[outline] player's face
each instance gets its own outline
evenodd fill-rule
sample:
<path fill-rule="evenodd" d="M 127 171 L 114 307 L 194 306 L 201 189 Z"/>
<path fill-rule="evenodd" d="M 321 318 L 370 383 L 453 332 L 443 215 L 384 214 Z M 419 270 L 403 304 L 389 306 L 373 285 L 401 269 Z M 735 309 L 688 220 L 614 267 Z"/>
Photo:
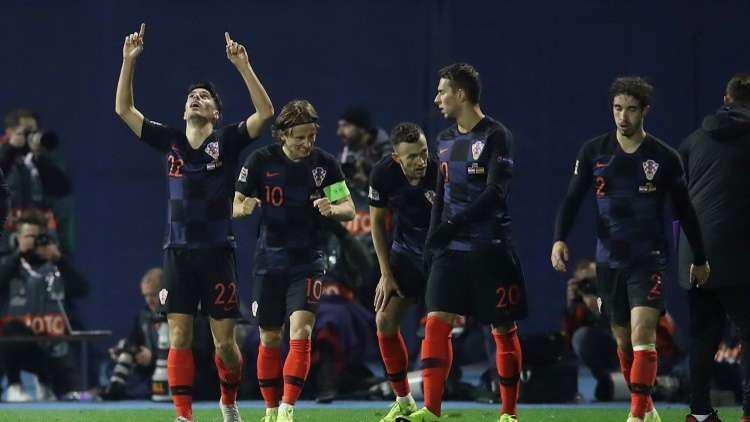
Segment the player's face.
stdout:
<path fill-rule="evenodd" d="M 427 142 L 425 136 L 421 134 L 419 141 L 414 143 L 403 142 L 398 144 L 395 149 L 393 156 L 394 160 L 399 163 L 407 179 L 420 179 L 425 176 L 427 168 L 428 158 L 428 153 Z"/>
<path fill-rule="evenodd" d="M 218 119 L 219 115 L 215 102 L 211 94 L 208 90 L 201 88 L 196 88 L 189 93 L 186 100 L 184 118 L 186 120 L 193 118 L 206 119 L 204 120 L 215 121 Z"/>
<path fill-rule="evenodd" d="M 155 283 L 149 282 L 141 282 L 141 291 L 145 301 L 148 307 L 151 311 L 156 311 L 157 307 L 158 293 Z"/>
<path fill-rule="evenodd" d="M 22 224 L 17 234 L 18 248 L 20 252 L 26 252 L 34 249 L 34 245 L 36 237 L 42 232 L 42 228 L 34 224 Z"/>
<path fill-rule="evenodd" d="M 452 88 L 449 79 L 441 78 L 437 88 L 437 93 L 434 102 L 440 110 L 445 118 L 454 118 L 458 116 L 460 106 L 460 102 L 457 96 L 457 91 Z"/>
<path fill-rule="evenodd" d="M 284 147 L 290 158 L 294 160 L 304 158 L 310 155 L 315 141 L 318 129 L 317 125 L 312 123 L 295 126 L 289 130 L 288 134 L 283 137 Z"/>
<path fill-rule="evenodd" d="M 362 129 L 355 125 L 345 120 L 342 119 L 338 121 L 337 134 L 342 141 L 343 145 L 350 145 L 358 143 L 362 136 Z"/>
<path fill-rule="evenodd" d="M 614 97 L 612 107 L 613 117 L 619 133 L 624 136 L 630 137 L 642 130 L 644 118 L 648 111 L 649 107 L 642 107 L 639 100 L 629 95 L 622 94 Z"/>

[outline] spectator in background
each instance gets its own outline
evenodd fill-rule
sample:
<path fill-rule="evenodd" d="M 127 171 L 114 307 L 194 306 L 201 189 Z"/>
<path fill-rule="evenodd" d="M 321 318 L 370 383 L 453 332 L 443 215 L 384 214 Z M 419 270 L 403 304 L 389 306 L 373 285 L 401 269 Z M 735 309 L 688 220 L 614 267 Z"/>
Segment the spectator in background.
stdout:
<path fill-rule="evenodd" d="M 7 226 L 10 230 L 14 229 L 16 221 L 29 210 L 35 210 L 45 214 L 47 230 L 68 234 L 70 228 L 58 229 L 58 223 L 62 220 L 69 222 L 69 213 L 62 209 L 57 210 L 57 216 L 54 211 L 59 200 L 71 193 L 71 184 L 67 175 L 52 154 L 59 144 L 59 139 L 54 132 L 40 130 L 36 112 L 24 109 L 16 109 L 7 114 L 4 120 L 6 134 L 0 138 L 0 168 L 5 174 L 11 193 L 11 211 Z M 63 250 L 68 251 L 72 249 L 70 236 L 61 236 L 64 243 Z"/>
<path fill-rule="evenodd" d="M 597 291 L 597 280 L 596 263 L 590 259 L 583 259 L 576 265 L 573 277 L 567 282 L 565 331 L 571 342 L 572 349 L 583 365 L 588 367 L 596 381 L 595 399 L 601 401 L 612 401 L 614 392 L 613 372 L 617 377 L 618 363 L 616 352 L 616 343 L 610 329 L 610 323 L 600 310 L 600 301 Z M 676 328 L 673 319 L 667 312 L 658 319 L 656 346 L 658 351 L 659 363 L 658 367 L 660 375 L 669 373 L 683 355 L 674 338 Z"/>
<path fill-rule="evenodd" d="M 31 399 L 20 387 L 20 369 L 34 373 L 38 376 L 37 399 L 51 400 L 78 387 L 80 383 L 78 370 L 67 342 L 54 341 L 54 337 L 66 334 L 65 311 L 69 315 L 72 308 L 72 300 L 86 296 L 89 290 L 89 283 L 74 267 L 71 261 L 62 254 L 58 246 L 45 230 L 46 224 L 44 220 L 31 216 L 18 220 L 14 241 L 14 252 L 0 260 L 0 308 L 2 317 L 1 334 L 8 336 L 50 336 L 50 342 L 9 343 L 4 345 L 1 355 L 8 377 L 8 400 L 21 401 Z"/>
<path fill-rule="evenodd" d="M 120 340 L 113 348 L 108 350 L 114 364 L 109 381 L 102 394 L 102 398 L 106 400 L 137 399 L 145 399 L 151 396 L 151 382 L 155 367 L 155 360 L 157 352 L 160 325 L 167 323 L 157 312 L 158 293 L 162 283 L 162 270 L 158 268 L 152 268 L 145 273 L 140 282 L 140 289 L 146 304 L 135 316 L 129 336 Z"/>
<path fill-rule="evenodd" d="M 750 73 L 742 73 L 732 77 L 728 83 L 723 98 L 724 105 L 703 120 L 702 127 L 694 132 L 684 141 L 679 150 L 685 167 L 689 194 L 705 239 L 706 254 L 712 264 L 711 277 L 704 283 L 696 283 L 689 264 L 694 252 L 683 234 L 680 243 L 680 284 L 687 289 L 691 318 L 690 334 L 692 341 L 690 357 L 690 366 L 692 389 L 691 414 L 686 417 L 686 422 L 717 422 L 719 418 L 711 405 L 710 394 L 711 381 L 716 372 L 712 364 L 728 319 L 734 322 L 742 349 L 746 352 L 750 347 L 750 279 L 745 268 L 750 258 L 750 178 L 746 175 L 750 164 Z M 750 421 L 750 363 L 742 358 L 742 393 L 743 421 Z"/>
<path fill-rule="evenodd" d="M 372 169 L 379 160 L 391 154 L 393 150 L 388 134 L 384 129 L 375 126 L 370 111 L 361 106 L 351 106 L 343 112 L 338 122 L 337 134 L 342 140 L 343 148 L 338 156 L 356 211 L 355 219 L 344 224 L 350 234 L 366 248 L 372 262 L 377 261 L 371 235 L 371 227 L 368 198 L 369 176 Z M 362 271 L 363 283 L 356 293 L 359 302 L 369 307 L 374 299 L 374 287 L 380 275 L 378 267 L 373 265 L 367 272 Z"/>

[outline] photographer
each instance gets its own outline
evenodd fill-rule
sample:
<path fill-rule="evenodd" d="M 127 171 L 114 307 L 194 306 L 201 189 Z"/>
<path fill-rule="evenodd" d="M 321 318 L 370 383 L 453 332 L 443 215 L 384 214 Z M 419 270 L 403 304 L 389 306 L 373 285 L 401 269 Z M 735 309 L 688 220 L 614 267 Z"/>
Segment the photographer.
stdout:
<path fill-rule="evenodd" d="M 114 364 L 108 384 L 102 393 L 102 398 L 106 400 L 139 399 L 144 399 L 151 395 L 151 382 L 155 367 L 155 361 L 158 347 L 159 327 L 166 322 L 157 312 L 158 293 L 162 283 L 162 269 L 154 268 L 146 272 L 140 281 L 140 289 L 146 304 L 136 315 L 132 328 L 127 338 L 121 339 L 116 346 L 109 349 L 109 353 Z"/>
<path fill-rule="evenodd" d="M 610 331 L 608 321 L 602 317 L 599 306 L 599 299 L 596 292 L 596 265 L 594 261 L 589 259 L 583 259 L 577 264 L 572 278 L 568 280 L 566 295 L 566 332 L 571 341 L 571 345 L 576 356 L 581 360 L 582 364 L 588 367 L 597 382 L 595 390 L 595 398 L 600 401 L 611 401 L 614 393 L 614 384 L 610 373 L 618 368 L 618 362 L 616 356 L 616 343 Z"/>
<path fill-rule="evenodd" d="M 57 229 L 57 222 L 67 219 L 65 211 L 56 209 L 57 201 L 71 192 L 70 180 L 53 155 L 53 151 L 58 147 L 59 140 L 55 132 L 39 130 L 37 113 L 23 109 L 15 109 L 5 116 L 5 134 L 0 140 L 0 168 L 5 174 L 10 191 L 11 213 L 7 226 L 11 229 L 15 226 L 16 220 L 28 210 L 38 210 L 45 214 L 47 229 Z M 67 242 L 65 249 L 69 249 Z M 65 233 L 66 229 L 59 232 Z"/>
<path fill-rule="evenodd" d="M 66 334 L 62 306 L 70 313 L 72 300 L 87 295 L 89 288 L 88 283 L 67 258 L 63 256 L 54 240 L 45 230 L 45 222 L 34 215 L 19 219 L 14 236 L 14 252 L 0 260 L 0 306 L 2 317 L 1 334 L 8 336 L 49 336 L 50 342 L 9 343 L 4 345 L 1 355 L 7 372 L 10 395 L 20 400 L 27 400 L 20 387 L 20 369 L 34 373 L 38 376 L 37 398 L 48 400 L 77 388 L 80 383 L 78 370 L 67 342 L 54 341 L 54 337 Z"/>

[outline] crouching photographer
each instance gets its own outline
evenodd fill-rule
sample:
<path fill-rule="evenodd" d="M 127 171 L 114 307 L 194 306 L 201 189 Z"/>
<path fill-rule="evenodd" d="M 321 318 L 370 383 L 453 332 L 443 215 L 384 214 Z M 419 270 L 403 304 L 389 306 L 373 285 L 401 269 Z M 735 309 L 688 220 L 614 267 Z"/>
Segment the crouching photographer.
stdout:
<path fill-rule="evenodd" d="M 45 230 L 46 221 L 34 216 L 26 216 L 19 220 L 13 239 L 13 253 L 0 260 L 0 334 L 7 336 L 40 336 L 49 337 L 49 341 L 38 342 L 34 341 L 3 344 L 0 356 L 8 373 L 8 401 L 26 401 L 32 399 L 20 386 L 20 371 L 25 370 L 38 376 L 37 399 L 51 400 L 77 388 L 80 383 L 79 372 L 68 343 L 55 340 L 55 336 L 66 335 L 65 319 L 72 309 L 72 300 L 87 295 L 89 288 L 88 283 L 61 252 L 56 242 Z"/>
<path fill-rule="evenodd" d="M 157 301 L 162 279 L 162 269 L 154 268 L 146 272 L 140 283 L 140 289 L 146 305 L 136 314 L 129 336 L 122 339 L 113 347 L 109 349 L 109 354 L 112 360 L 111 371 L 108 383 L 104 388 L 101 395 L 104 400 L 144 399 L 152 395 L 162 395 L 168 397 L 166 382 L 166 373 L 164 373 L 163 385 L 159 384 L 160 380 L 154 377 L 157 366 L 157 361 L 161 361 L 160 369 L 164 369 L 165 357 L 160 356 L 168 347 L 168 334 L 165 317 L 157 312 Z M 160 347 L 159 340 L 160 334 L 162 338 L 162 347 Z"/>

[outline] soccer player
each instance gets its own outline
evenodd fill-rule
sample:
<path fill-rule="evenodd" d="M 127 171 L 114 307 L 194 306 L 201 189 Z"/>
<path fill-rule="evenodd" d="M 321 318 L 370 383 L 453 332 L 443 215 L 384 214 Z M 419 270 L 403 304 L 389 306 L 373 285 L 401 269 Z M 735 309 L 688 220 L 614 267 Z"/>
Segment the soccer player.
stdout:
<path fill-rule="evenodd" d="M 426 138 L 420 127 L 413 123 L 404 122 L 395 126 L 391 133 L 391 142 L 395 152 L 381 160 L 374 167 L 370 177 L 369 199 L 373 241 L 378 259 L 381 276 L 375 292 L 375 302 L 378 343 L 389 380 L 397 399 L 381 422 L 394 422 L 397 415 L 406 416 L 416 411 L 416 404 L 411 394 L 407 377 L 408 352 L 400 331 L 399 325 L 405 311 L 423 296 L 427 278 L 423 258 L 423 251 L 430 220 L 431 204 L 434 199 L 437 173 L 437 163 L 429 158 Z M 396 219 L 392 244 L 388 242 L 389 237 L 388 220 L 390 216 L 389 211 L 393 211 Z"/>
<path fill-rule="evenodd" d="M 430 230 L 426 246 L 428 255 L 433 255 L 426 290 L 427 322 L 421 353 L 425 402 L 425 407 L 407 416 L 397 416 L 396 421 L 437 421 L 440 415 L 444 384 L 452 363 L 451 332 L 453 320 L 459 315 L 471 315 L 483 323 L 492 325 L 492 333 L 497 347 L 496 362 L 501 381 L 500 390 L 502 405 L 500 422 L 517 421 L 516 406 L 522 355 L 515 321 L 524 318 L 527 312 L 525 287 L 519 262 L 511 243 L 511 219 L 508 208 L 510 183 L 514 166 L 512 136 L 505 126 L 482 112 L 480 105 L 481 85 L 479 73 L 470 64 L 458 63 L 441 69 L 435 102 L 446 118 L 455 120 L 455 124 L 441 133 L 437 140 L 439 167 L 436 195 L 432 208 Z"/>
<path fill-rule="evenodd" d="M 579 206 L 586 192 L 593 187 L 598 213 L 596 224 L 598 241 L 596 257 L 597 265 L 597 288 L 604 307 L 608 313 L 617 344 L 621 370 L 631 389 L 631 408 L 628 422 L 647 421 L 661 421 L 650 396 L 657 372 L 656 329 L 660 313 L 664 310 L 663 281 L 667 263 L 668 245 L 664 220 L 664 206 L 668 195 L 695 253 L 691 275 L 701 284 L 710 275 L 697 218 L 688 196 L 681 160 L 676 151 L 644 130 L 644 119 L 649 111 L 653 87 L 640 77 L 622 77 L 614 80 L 609 90 L 609 94 L 616 130 L 599 136 L 585 143 L 578 154 L 569 188 L 558 213 L 551 256 L 552 266 L 559 271 L 565 271 L 569 253 L 565 240 L 570 232 Z"/>
<path fill-rule="evenodd" d="M 165 154 L 169 193 L 169 201 L 164 263 L 164 285 L 159 294 L 160 308 L 167 313 L 170 343 L 167 367 L 169 383 L 177 415 L 177 421 L 190 421 L 192 417 L 192 387 L 194 376 L 194 364 L 191 350 L 193 318 L 199 304 L 202 312 L 208 313 L 216 351 L 215 360 L 221 384 L 220 406 L 225 422 L 241 421 L 236 402 L 237 388 L 241 378 L 242 358 L 234 336 L 235 319 L 239 317 L 234 250 L 235 240 L 231 229 L 232 189 L 238 166 L 240 152 L 256 138 L 273 114 L 273 105 L 250 65 L 245 48 L 225 34 L 227 57 L 240 73 L 248 89 L 256 111 L 245 120 L 219 129 L 215 127 L 222 111 L 219 97 L 212 83 L 197 83 L 189 86 L 183 117 L 187 124 L 184 131 L 170 128 L 145 118 L 134 105 L 132 86 L 136 61 L 143 51 L 145 26 L 141 23 L 140 31 L 126 36 L 123 48 L 123 62 L 116 91 L 116 113 L 144 143 Z"/>
<path fill-rule="evenodd" d="M 257 150 L 250 155 L 241 170 L 235 189 L 234 216 L 238 218 L 248 215 L 261 206 L 259 233 L 254 261 L 255 290 L 252 312 L 260 327 L 260 345 L 257 363 L 259 384 L 267 409 L 263 422 L 289 422 L 294 420 L 294 405 L 300 394 L 309 371 L 311 359 L 311 336 L 322 291 L 321 279 L 324 269 L 321 225 L 326 218 L 338 221 L 348 221 L 354 218 L 355 211 L 341 168 L 333 156 L 314 146 L 319 127 L 317 112 L 307 100 L 294 100 L 284 106 L 278 115 L 273 128 L 273 135 L 280 143 Z M 289 317 L 290 350 L 282 369 L 280 346 L 283 325 Z"/>

